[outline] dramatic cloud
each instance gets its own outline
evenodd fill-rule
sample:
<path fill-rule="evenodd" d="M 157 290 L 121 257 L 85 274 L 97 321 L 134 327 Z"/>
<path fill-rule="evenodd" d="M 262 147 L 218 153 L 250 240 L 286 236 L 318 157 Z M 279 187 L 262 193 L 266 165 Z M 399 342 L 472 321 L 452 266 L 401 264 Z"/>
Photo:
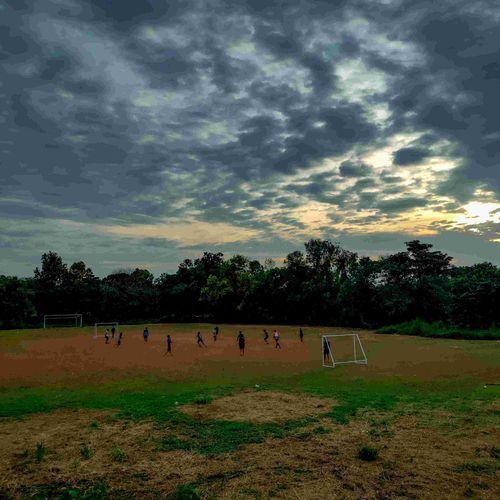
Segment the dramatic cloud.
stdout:
<path fill-rule="evenodd" d="M 4 0 L 0 5 L 0 97 L 4 105 L 0 113 L 0 273 L 28 274 L 43 250 L 57 250 L 69 260 L 83 258 L 101 275 L 125 263 L 172 269 L 189 248 L 239 251 L 260 257 L 280 257 L 309 237 L 338 237 L 355 251 L 376 234 L 401 234 L 387 241 L 387 251 L 393 251 L 409 236 L 436 238 L 446 234 L 484 243 L 467 253 L 470 262 L 492 257 L 499 242 L 496 207 L 500 184 L 500 116 L 496 107 L 500 77 L 500 7 L 491 0 L 426 2 L 403 0 L 357 1 L 263 1 L 65 0 Z M 481 223 L 472 223 L 467 215 L 472 203 L 480 203 Z"/>
<path fill-rule="evenodd" d="M 429 156 L 428 152 L 422 149 L 411 147 L 408 147 L 400 149 L 394 153 L 394 158 L 393 163 L 396 165 L 409 165 L 414 164 L 421 163 Z"/>

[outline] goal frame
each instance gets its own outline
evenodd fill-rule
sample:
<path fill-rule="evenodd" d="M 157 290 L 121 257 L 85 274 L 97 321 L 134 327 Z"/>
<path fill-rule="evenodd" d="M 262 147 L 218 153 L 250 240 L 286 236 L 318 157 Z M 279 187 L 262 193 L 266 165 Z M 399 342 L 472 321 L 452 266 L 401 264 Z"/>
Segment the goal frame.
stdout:
<path fill-rule="evenodd" d="M 352 364 L 358 364 L 367 365 L 368 362 L 367 357 L 360 339 L 358 333 L 350 333 L 346 334 L 322 334 L 321 351 L 323 367 L 329 367 L 333 368 L 337 365 Z M 353 337 L 353 349 L 354 359 L 345 361 L 336 361 L 329 341 L 330 338 L 337 338 L 340 337 Z M 330 363 L 325 362 L 324 350 L 325 340 L 327 343 Z"/>
<path fill-rule="evenodd" d="M 115 321 L 116 322 L 98 322 L 94 324 L 94 334 L 93 339 L 99 338 L 103 338 L 104 334 L 99 335 L 99 327 L 108 326 L 115 326 L 116 329 L 118 329 L 119 323 Z"/>
<path fill-rule="evenodd" d="M 70 327 L 83 327 L 83 315 L 79 313 L 72 314 L 45 314 L 43 317 L 43 329 L 50 327 L 51 325 L 47 326 L 47 320 L 54 319 L 70 319 L 74 318 L 75 322 L 74 326 L 72 325 L 64 326 L 65 328 Z"/>

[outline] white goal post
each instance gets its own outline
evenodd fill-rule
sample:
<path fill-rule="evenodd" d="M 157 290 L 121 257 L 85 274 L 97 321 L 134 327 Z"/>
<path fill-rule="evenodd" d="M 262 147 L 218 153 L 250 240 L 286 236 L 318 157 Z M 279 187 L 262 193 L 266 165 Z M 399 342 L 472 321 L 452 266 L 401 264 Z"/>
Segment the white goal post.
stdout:
<path fill-rule="evenodd" d="M 48 314 L 43 316 L 43 328 L 48 328 L 47 323 L 53 320 L 74 320 L 76 324 L 72 325 L 68 325 L 66 326 L 82 327 L 83 318 L 82 314 Z"/>
<path fill-rule="evenodd" d="M 103 328 L 104 327 L 112 327 L 114 326 L 116 330 L 120 324 L 117 322 L 99 322 L 94 324 L 94 338 L 104 337 L 104 333 L 99 334 L 99 330 Z"/>
<path fill-rule="evenodd" d="M 334 367 L 341 364 L 367 364 L 367 357 L 359 337 L 357 333 L 351 333 L 349 334 L 330 334 L 322 335 L 322 351 L 323 367 Z M 339 337 L 344 337 L 349 344 L 347 346 L 347 354 L 343 353 L 345 357 L 341 357 L 341 353 L 338 353 L 333 345 Z M 352 343 L 350 343 L 349 337 L 352 337 Z"/>

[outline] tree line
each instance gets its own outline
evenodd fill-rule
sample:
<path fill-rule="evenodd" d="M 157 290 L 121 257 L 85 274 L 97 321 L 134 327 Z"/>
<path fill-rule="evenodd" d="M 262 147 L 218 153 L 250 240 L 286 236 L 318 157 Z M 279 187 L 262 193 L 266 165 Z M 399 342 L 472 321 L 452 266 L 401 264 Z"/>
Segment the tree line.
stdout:
<path fill-rule="evenodd" d="M 41 264 L 29 279 L 0 275 L 0 329 L 41 326 L 43 314 L 83 313 L 86 325 L 98 321 L 140 322 L 201 321 L 263 323 L 317 324 L 372 328 L 419 318 L 428 322 L 441 321 L 448 325 L 470 328 L 488 328 L 500 322 L 500 269 L 491 263 L 483 263 L 467 266 L 452 265 L 452 257 L 417 240 L 406 242 L 406 250 L 375 259 L 351 252 L 328 240 L 313 239 L 305 243 L 305 250 L 290 252 L 279 267 L 268 260 L 263 264 L 239 254 L 226 259 L 222 253 L 205 252 L 195 260 L 185 259 L 174 273 L 164 273 L 155 279 L 149 270 L 143 269 L 116 271 L 101 279 L 83 262 L 76 262 L 68 266 L 56 252 L 42 254 Z"/>

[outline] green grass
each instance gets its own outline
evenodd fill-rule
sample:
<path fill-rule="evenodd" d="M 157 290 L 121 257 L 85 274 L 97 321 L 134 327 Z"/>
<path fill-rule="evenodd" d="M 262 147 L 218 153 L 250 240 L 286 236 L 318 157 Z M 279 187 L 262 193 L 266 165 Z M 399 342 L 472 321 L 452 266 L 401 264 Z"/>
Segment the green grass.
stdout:
<path fill-rule="evenodd" d="M 453 327 L 447 326 L 440 322 L 429 323 L 417 318 L 418 319 L 398 324 L 385 326 L 376 330 L 376 333 L 385 334 L 391 334 L 412 335 L 426 337 L 449 339 L 488 340 L 500 340 L 500 328 L 496 327 L 492 327 L 489 329 L 473 329 Z"/>
<path fill-rule="evenodd" d="M 84 481 L 80 481 L 75 485 L 67 484 L 63 482 L 56 482 L 52 483 L 24 485 L 20 487 L 21 498 L 27 498 L 39 500 L 44 500 L 48 498 L 61 499 L 92 500 L 102 500 L 110 498 L 108 487 L 105 482 Z"/>
<path fill-rule="evenodd" d="M 346 423 L 362 409 L 372 409 L 381 411 L 394 409 L 399 405 L 411 406 L 416 413 L 420 407 L 446 409 L 465 414 L 471 411 L 474 402 L 491 402 L 500 396 L 500 386 L 486 386 L 475 379 L 465 378 L 444 379 L 426 382 L 395 378 L 369 380 L 360 378 L 348 378 L 342 371 L 336 372 L 315 370 L 304 374 L 283 376 L 267 376 L 264 380 L 244 377 L 240 381 L 233 378 L 229 381 L 223 379 L 206 381 L 187 380 L 181 383 L 155 377 L 144 377 L 83 386 L 65 387 L 53 386 L 0 388 L 0 417 L 12 417 L 17 418 L 37 412 L 48 412 L 58 409 L 73 409 L 116 410 L 118 418 L 143 419 L 166 421 L 172 419 L 173 412 L 179 405 L 196 402 L 202 399 L 219 397 L 244 389 L 252 389 L 258 381 L 260 390 L 276 390 L 286 392 L 307 393 L 330 398 L 336 401 L 327 414 L 338 423 Z M 97 429 L 97 422 L 90 425 Z"/>
<path fill-rule="evenodd" d="M 155 446 L 158 451 L 168 451 L 181 449 L 209 456 L 230 452 L 240 448 L 244 445 L 261 442 L 268 437 L 281 437 L 293 428 L 293 423 L 283 426 L 277 426 L 273 424 L 255 424 L 244 422 L 239 422 L 208 420 L 201 422 L 178 412 L 171 414 L 165 434 L 155 442 Z"/>
<path fill-rule="evenodd" d="M 196 500 L 201 499 L 199 495 L 194 484 L 189 483 L 187 484 L 183 484 L 178 486 L 175 492 L 171 496 L 167 497 L 173 500 Z"/>
<path fill-rule="evenodd" d="M 93 453 L 93 452 L 90 446 L 85 444 L 82 444 L 80 448 L 80 454 L 83 460 L 88 460 L 92 457 Z"/>
<path fill-rule="evenodd" d="M 460 472 L 471 472 L 475 474 L 485 474 L 489 475 L 494 474 L 500 469 L 500 465 L 498 461 L 494 462 L 488 461 L 469 461 L 471 462 L 466 462 L 456 468 Z"/>
<path fill-rule="evenodd" d="M 110 452 L 109 453 L 111 460 L 118 463 L 122 463 L 126 461 L 127 461 L 128 458 L 126 453 L 121 448 L 115 446 L 115 447 L 111 448 Z"/>

